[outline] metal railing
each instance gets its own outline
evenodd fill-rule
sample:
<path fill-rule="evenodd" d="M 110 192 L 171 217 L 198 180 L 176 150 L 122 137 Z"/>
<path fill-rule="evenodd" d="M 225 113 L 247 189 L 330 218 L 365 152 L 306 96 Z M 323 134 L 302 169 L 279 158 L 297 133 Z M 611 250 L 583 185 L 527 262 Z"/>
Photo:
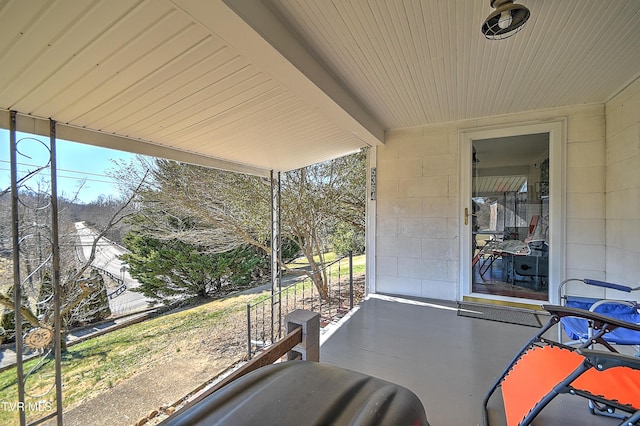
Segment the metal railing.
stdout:
<path fill-rule="evenodd" d="M 250 360 L 254 354 L 278 341 L 288 331 L 284 329 L 284 317 L 289 313 L 297 309 L 303 309 L 319 313 L 320 317 L 321 327 L 340 318 L 350 311 L 354 306 L 353 255 L 349 254 L 325 265 L 320 271 L 326 278 L 327 295 L 325 299 L 321 298 L 318 289 L 309 277 L 296 282 L 287 284 L 278 291 L 269 295 L 258 296 L 256 300 L 246 305 L 247 319 L 247 356 Z"/>
<path fill-rule="evenodd" d="M 202 408 L 197 405 L 207 404 L 207 400 L 219 390 L 253 371 L 281 360 L 286 356 L 287 361 L 298 359 L 311 362 L 319 362 L 320 334 L 320 327 L 319 314 L 302 310 L 296 310 L 285 317 L 286 325 L 288 332 L 284 337 L 256 356 L 210 386 L 205 388 L 201 387 L 193 391 L 186 397 L 171 406 L 178 411 L 171 413 L 168 418 L 161 422 L 159 426 L 171 426 L 204 422 L 214 419 L 202 417 Z M 150 418 L 158 418 L 157 414 Z"/>
<path fill-rule="evenodd" d="M 116 276 L 110 272 L 102 268 L 96 267 L 94 265 L 93 269 L 97 271 L 101 274 L 107 275 L 110 279 L 118 284 L 118 288 L 107 294 L 109 299 L 113 299 L 122 294 L 127 290 L 127 286 L 125 282 L 122 278 Z"/>

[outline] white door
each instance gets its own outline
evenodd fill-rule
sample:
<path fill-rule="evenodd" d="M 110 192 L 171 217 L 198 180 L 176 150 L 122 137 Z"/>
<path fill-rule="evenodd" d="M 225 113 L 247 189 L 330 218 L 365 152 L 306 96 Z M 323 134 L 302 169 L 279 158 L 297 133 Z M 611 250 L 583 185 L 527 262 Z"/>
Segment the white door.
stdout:
<path fill-rule="evenodd" d="M 564 215 L 563 179 L 564 122 L 549 123 L 503 128 L 470 130 L 462 132 L 461 137 L 461 282 L 461 299 L 536 304 L 555 302 L 557 285 L 561 279 L 564 237 L 562 222 Z"/>

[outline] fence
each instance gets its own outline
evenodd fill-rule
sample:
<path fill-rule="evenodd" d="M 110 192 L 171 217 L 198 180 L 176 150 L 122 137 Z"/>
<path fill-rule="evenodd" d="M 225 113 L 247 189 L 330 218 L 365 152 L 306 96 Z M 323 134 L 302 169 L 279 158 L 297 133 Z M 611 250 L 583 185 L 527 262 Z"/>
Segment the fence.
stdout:
<path fill-rule="evenodd" d="M 256 353 L 279 340 L 287 332 L 283 328 L 285 315 L 297 309 L 303 309 L 319 313 L 322 327 L 331 322 L 337 320 L 352 309 L 356 300 L 354 289 L 352 253 L 350 253 L 322 267 L 321 273 L 326 276 L 327 298 L 322 299 L 315 285 L 310 278 L 289 284 L 273 294 L 259 297 L 254 301 L 246 305 L 247 315 L 247 354 L 249 360 Z"/>

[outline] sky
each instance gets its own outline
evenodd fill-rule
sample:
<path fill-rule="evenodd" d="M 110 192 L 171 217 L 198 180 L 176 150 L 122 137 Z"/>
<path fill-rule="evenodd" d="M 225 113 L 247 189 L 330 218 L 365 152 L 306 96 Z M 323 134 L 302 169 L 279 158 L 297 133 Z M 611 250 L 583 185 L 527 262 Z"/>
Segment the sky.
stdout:
<path fill-rule="evenodd" d="M 89 203 L 96 200 L 100 196 L 118 195 L 119 191 L 115 182 L 107 175 L 107 171 L 116 169 L 112 161 L 123 160 L 127 162 L 135 157 L 135 154 L 66 141 L 57 139 L 56 144 L 57 148 L 56 152 L 58 175 L 58 195 L 67 198 L 73 198 L 83 180 L 84 185 L 78 194 L 78 202 Z M 17 154 L 18 172 L 19 177 L 27 172 L 47 163 L 49 154 L 47 147 L 49 142 L 49 137 L 30 135 L 18 132 L 16 136 L 18 141 L 18 151 L 24 155 Z M 0 129 L 0 192 L 10 186 L 10 165 L 9 130 Z M 49 178 L 50 170 L 42 171 L 43 177 Z"/>

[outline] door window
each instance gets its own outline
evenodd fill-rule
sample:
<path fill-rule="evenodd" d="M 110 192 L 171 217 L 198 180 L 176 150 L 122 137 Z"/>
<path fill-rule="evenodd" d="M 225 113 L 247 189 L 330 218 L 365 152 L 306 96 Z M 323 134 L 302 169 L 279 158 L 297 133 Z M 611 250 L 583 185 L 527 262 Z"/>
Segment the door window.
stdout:
<path fill-rule="evenodd" d="M 549 257 L 550 241 L 548 233 L 549 226 L 549 133 L 536 134 L 478 140 L 473 140 L 471 208 L 471 256 L 472 260 L 471 289 L 473 293 L 538 300 L 548 300 L 549 278 Z"/>

